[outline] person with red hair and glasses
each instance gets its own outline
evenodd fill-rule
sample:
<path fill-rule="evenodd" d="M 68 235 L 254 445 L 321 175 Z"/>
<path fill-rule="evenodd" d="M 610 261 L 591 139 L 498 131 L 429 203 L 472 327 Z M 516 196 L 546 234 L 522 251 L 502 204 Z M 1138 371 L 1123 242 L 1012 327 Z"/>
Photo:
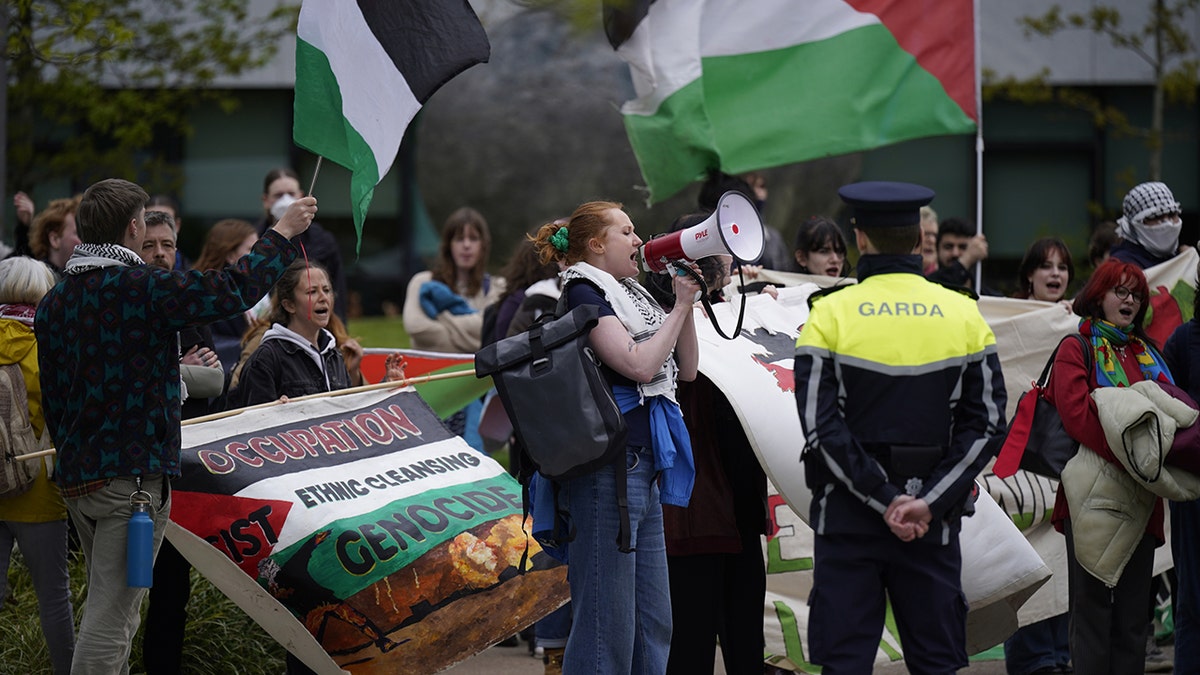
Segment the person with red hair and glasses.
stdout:
<path fill-rule="evenodd" d="M 1091 353 L 1086 355 L 1081 341 L 1067 338 L 1057 351 L 1047 393 L 1059 412 L 1066 432 L 1080 443 L 1079 453 L 1093 452 L 1108 462 L 1108 469 L 1125 470 L 1108 445 L 1092 392 L 1101 387 L 1126 387 L 1143 380 L 1174 383 L 1166 361 L 1144 330 L 1149 288 L 1142 270 L 1135 265 L 1112 258 L 1098 268 L 1073 302 L 1073 311 L 1081 317 L 1079 331 Z M 1148 625 L 1145 616 L 1151 581 L 1154 549 L 1164 543 L 1164 500 L 1150 494 L 1146 501 L 1113 499 L 1111 503 L 1124 509 L 1120 517 L 1136 518 L 1139 502 L 1151 511 L 1144 532 L 1128 544 L 1132 549 L 1113 553 L 1130 555 L 1112 587 L 1089 572 L 1080 561 L 1096 558 L 1095 533 L 1073 527 L 1072 515 L 1067 495 L 1074 487 L 1065 470 L 1051 518 L 1056 528 L 1067 536 L 1071 652 L 1074 670 L 1081 673 L 1143 673 Z M 1114 542 L 1100 543 L 1112 547 Z"/>

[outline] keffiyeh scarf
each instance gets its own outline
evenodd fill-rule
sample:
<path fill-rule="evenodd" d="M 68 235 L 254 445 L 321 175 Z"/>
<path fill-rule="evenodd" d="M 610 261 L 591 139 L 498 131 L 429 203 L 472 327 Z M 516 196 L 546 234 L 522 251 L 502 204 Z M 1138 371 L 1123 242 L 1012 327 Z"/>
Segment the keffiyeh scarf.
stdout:
<path fill-rule="evenodd" d="M 90 244 L 84 243 L 76 246 L 64 269 L 64 274 L 75 275 L 105 267 L 120 266 L 139 266 L 145 263 L 136 252 L 118 244 Z"/>
<path fill-rule="evenodd" d="M 578 262 L 559 274 L 565 283 L 572 279 L 585 279 L 600 289 L 616 315 L 637 343 L 650 339 L 665 322 L 666 314 L 645 289 L 633 278 L 618 280 L 610 274 L 584 262 Z M 675 384 L 678 370 L 673 355 L 666 360 L 651 382 L 638 385 L 638 392 L 641 398 L 661 395 L 676 403 Z"/>

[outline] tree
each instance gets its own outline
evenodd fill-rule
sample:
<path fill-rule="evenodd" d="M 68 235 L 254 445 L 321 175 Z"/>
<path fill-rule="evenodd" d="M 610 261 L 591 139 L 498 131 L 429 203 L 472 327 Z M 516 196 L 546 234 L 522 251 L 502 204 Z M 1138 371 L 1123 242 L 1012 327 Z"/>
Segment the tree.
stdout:
<path fill-rule="evenodd" d="M 1087 111 L 1097 126 L 1108 126 L 1118 133 L 1142 138 L 1150 151 L 1149 170 L 1151 180 L 1161 180 L 1163 140 L 1163 112 L 1166 101 L 1194 103 L 1199 78 L 1196 46 L 1185 27 L 1189 25 L 1187 18 L 1200 4 L 1200 0 L 1153 0 L 1149 18 L 1140 28 L 1125 27 L 1119 9 L 1099 4 L 1082 13 L 1065 13 L 1057 4 L 1040 16 L 1023 17 L 1020 21 L 1027 37 L 1040 36 L 1050 38 L 1064 30 L 1089 30 L 1108 39 L 1113 46 L 1131 52 L 1152 67 L 1154 86 L 1150 127 L 1136 127 L 1123 112 L 1084 91 L 1070 88 L 1052 89 L 1045 83 L 1050 71 L 1044 70 L 1031 81 L 1006 80 L 988 83 L 984 90 L 987 97 L 998 95 L 1027 102 L 1055 101 Z"/>
<path fill-rule="evenodd" d="M 228 91 L 211 88 L 218 78 L 236 76 L 264 65 L 276 54 L 279 37 L 294 30 L 298 5 L 279 4 L 265 14 L 254 15 L 254 4 L 238 0 L 12 0 L 0 8 L 0 25 L 7 39 L 0 71 L 7 85 L 7 137 L 6 178 L 0 184 L 9 191 L 27 189 L 47 179 L 65 177 L 84 184 L 100 177 L 117 176 L 140 180 L 153 190 L 176 189 L 179 170 L 171 165 L 164 141 L 189 134 L 188 113 L 201 102 L 212 101 L 230 112 L 237 104 Z"/>

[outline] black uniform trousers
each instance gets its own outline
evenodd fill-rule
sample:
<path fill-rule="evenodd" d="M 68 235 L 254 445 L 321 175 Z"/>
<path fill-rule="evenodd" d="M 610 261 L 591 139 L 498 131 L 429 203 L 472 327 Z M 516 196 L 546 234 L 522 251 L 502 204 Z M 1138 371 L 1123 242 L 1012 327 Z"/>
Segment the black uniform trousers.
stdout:
<path fill-rule="evenodd" d="M 905 544 L 889 532 L 881 535 L 832 534 L 815 536 L 814 586 L 809 599 L 808 642 L 812 662 L 821 665 L 823 675 L 865 675 L 871 673 L 883 630 L 886 613 L 885 596 L 891 602 L 908 671 L 914 675 L 944 675 L 968 666 L 965 639 L 967 604 L 961 589 L 961 555 L 957 535 L 945 546 L 919 539 Z"/>

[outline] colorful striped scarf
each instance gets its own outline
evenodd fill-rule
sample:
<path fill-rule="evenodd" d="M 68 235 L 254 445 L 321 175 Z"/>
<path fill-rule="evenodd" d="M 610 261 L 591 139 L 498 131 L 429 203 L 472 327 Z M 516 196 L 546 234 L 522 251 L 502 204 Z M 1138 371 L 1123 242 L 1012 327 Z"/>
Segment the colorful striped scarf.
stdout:
<path fill-rule="evenodd" d="M 1098 386 L 1126 387 L 1130 385 L 1129 377 L 1116 353 L 1118 347 L 1126 347 L 1135 355 L 1140 371 L 1140 380 L 1148 380 L 1174 382 L 1168 367 L 1159 352 L 1133 333 L 1133 327 L 1120 328 L 1110 322 L 1100 319 L 1085 319 L 1080 322 L 1079 333 L 1091 338 L 1095 356 L 1096 377 Z"/>

